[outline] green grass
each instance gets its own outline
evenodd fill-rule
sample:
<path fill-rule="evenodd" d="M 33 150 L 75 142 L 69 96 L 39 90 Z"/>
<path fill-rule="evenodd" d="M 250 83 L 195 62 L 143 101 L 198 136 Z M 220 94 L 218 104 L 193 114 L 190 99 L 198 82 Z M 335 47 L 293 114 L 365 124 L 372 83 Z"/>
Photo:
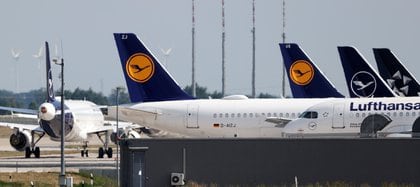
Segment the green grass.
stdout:
<path fill-rule="evenodd" d="M 45 172 L 41 173 L 35 172 L 20 173 L 16 173 L 12 172 L 13 173 L 0 173 L 0 187 L 17 187 L 30 186 L 30 182 L 33 181 L 34 186 L 53 187 L 58 186 L 58 180 L 59 172 Z M 73 187 L 81 187 L 84 180 L 85 186 L 90 186 L 90 178 L 89 174 L 79 173 L 67 173 L 66 177 L 73 176 Z M 116 187 L 117 185 L 116 181 L 113 180 L 106 177 L 100 176 L 95 176 L 93 182 L 94 186 L 111 187 Z M 8 177 L 12 177 L 12 182 L 8 181 L 11 179 Z"/>

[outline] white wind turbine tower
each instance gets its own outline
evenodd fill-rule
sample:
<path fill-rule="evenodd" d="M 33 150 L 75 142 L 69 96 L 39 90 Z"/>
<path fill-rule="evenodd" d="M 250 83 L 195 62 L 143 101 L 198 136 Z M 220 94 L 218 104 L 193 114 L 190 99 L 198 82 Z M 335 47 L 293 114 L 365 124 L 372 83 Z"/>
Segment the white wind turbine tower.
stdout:
<path fill-rule="evenodd" d="M 172 50 L 172 48 L 168 48 L 167 50 L 161 49 L 162 53 L 163 53 L 165 58 L 164 65 L 166 69 L 169 69 L 167 65 L 167 61 L 170 54 Z"/>
<path fill-rule="evenodd" d="M 15 80 L 16 88 L 15 92 L 18 93 L 19 93 L 19 82 L 18 65 L 18 61 L 21 55 L 22 51 L 18 51 L 13 48 L 12 47 L 11 52 L 12 56 L 15 61 L 15 77 L 16 75 Z"/>
<path fill-rule="evenodd" d="M 38 63 L 38 70 L 42 69 L 41 68 L 41 65 L 43 58 L 42 59 L 43 55 L 43 45 L 41 45 L 37 54 L 32 55 L 33 57 L 39 60 Z M 42 86 L 41 87 L 45 84 L 43 84 L 42 72 L 40 72 L 40 82 Z"/>

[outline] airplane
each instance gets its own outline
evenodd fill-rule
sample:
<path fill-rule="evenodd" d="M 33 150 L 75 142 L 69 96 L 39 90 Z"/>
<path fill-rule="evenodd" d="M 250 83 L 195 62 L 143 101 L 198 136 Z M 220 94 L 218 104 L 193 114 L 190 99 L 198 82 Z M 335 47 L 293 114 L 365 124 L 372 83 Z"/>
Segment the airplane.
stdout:
<path fill-rule="evenodd" d="M 28 124 L 4 123 L 0 123 L 0 126 L 6 126 L 12 128 L 13 132 L 10 137 L 10 143 L 12 147 L 18 151 L 25 151 L 25 158 L 30 158 L 32 153 L 38 159 L 40 156 L 40 148 L 36 145 L 42 137 L 46 134 L 54 141 L 60 141 L 61 137 L 60 133 L 61 129 L 61 97 L 55 97 L 54 93 L 48 42 L 45 42 L 46 60 L 47 96 L 46 101 L 39 106 L 39 110 L 35 110 L 6 107 L 0 107 L 1 110 L 5 110 L 23 113 L 38 119 L 38 125 Z M 89 101 L 81 100 L 66 100 L 64 105 L 65 111 L 64 117 L 65 119 L 65 142 L 84 142 L 83 148 L 80 155 L 88 157 L 87 143 L 89 137 L 96 134 L 103 144 L 99 149 L 98 158 L 103 158 L 105 154 L 110 158 L 112 157 L 112 149 L 109 145 L 109 133 L 116 130 L 114 126 L 110 125 L 105 125 L 104 117 L 99 107 L 95 104 Z M 137 126 L 131 125 L 120 125 L 128 132 L 127 136 L 139 138 L 140 136 L 136 131 L 128 129 Z M 105 142 L 101 137 L 105 134 Z"/>
<path fill-rule="evenodd" d="M 221 99 L 196 99 L 185 93 L 152 53 L 147 48 L 133 33 L 115 33 L 114 36 L 119 54 L 124 75 L 127 85 L 130 97 L 132 103 L 119 106 L 119 119 L 143 125 L 152 128 L 178 134 L 184 137 L 198 137 L 202 138 L 213 137 L 248 137 L 270 137 L 277 138 L 281 136 L 282 128 L 289 121 L 297 117 L 303 111 L 307 108 L 315 104 L 326 101 L 322 99 L 249 99 L 245 96 L 241 95 L 228 96 Z M 115 107 L 108 107 L 109 114 L 115 114 Z M 139 68 L 132 66 L 137 64 Z M 140 68 L 143 71 L 136 71 Z"/>
<path fill-rule="evenodd" d="M 349 90 L 349 94 L 351 98 L 360 97 L 395 97 L 397 96 L 388 86 L 385 82 L 358 51 L 358 50 L 353 47 L 345 46 L 339 46 L 338 49 L 342 65 L 345 75 L 347 83 L 347 86 Z"/>
<path fill-rule="evenodd" d="M 416 79 L 408 70 L 399 60 L 393 53 L 392 51 L 386 48 L 374 48 L 373 50 L 376 61 L 378 67 L 379 73 L 383 79 L 387 82 L 394 92 L 400 96 L 420 96 L 420 84 Z"/>
<path fill-rule="evenodd" d="M 330 98 L 328 97 L 342 98 L 344 97 L 326 77 L 324 74 L 308 56 L 297 44 L 293 43 L 281 43 L 279 44 L 285 66 L 288 71 L 286 71 L 289 77 L 289 81 L 292 93 L 294 98 Z"/>
<path fill-rule="evenodd" d="M 331 99 L 308 108 L 308 109 L 299 116 L 299 118 L 289 122 L 283 129 L 283 137 L 379 137 L 411 137 L 420 132 L 420 104 L 418 97 L 384 97 L 382 98 L 341 98 Z"/>

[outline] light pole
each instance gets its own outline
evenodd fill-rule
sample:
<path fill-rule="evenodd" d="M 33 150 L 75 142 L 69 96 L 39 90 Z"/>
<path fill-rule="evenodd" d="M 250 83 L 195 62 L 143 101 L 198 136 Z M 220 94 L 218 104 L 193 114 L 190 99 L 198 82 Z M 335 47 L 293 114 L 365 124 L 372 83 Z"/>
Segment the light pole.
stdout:
<path fill-rule="evenodd" d="M 53 59 L 54 63 L 61 66 L 61 135 L 60 133 L 61 139 L 61 149 L 60 147 L 61 153 L 61 171 L 59 177 L 59 183 L 61 187 L 65 187 L 66 185 L 65 173 L 65 169 L 64 150 L 64 145 L 65 127 L 65 123 L 64 104 L 64 99 L 65 101 L 64 94 L 64 60 L 62 57 L 60 62 L 58 59 Z"/>
<path fill-rule="evenodd" d="M 116 161 L 117 179 L 117 186 L 119 187 L 120 185 L 120 181 L 119 164 L 119 141 L 120 137 L 119 132 L 119 92 L 125 88 L 121 87 L 117 87 L 116 90 L 116 140 L 115 138 L 116 144 Z"/>

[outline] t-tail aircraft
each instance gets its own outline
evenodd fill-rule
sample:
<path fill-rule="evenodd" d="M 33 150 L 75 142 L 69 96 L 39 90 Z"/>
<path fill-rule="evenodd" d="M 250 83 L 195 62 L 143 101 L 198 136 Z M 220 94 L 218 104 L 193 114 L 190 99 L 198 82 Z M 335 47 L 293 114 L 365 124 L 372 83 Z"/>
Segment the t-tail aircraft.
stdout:
<path fill-rule="evenodd" d="M 281 137 L 282 128 L 287 122 L 295 118 L 303 111 L 307 108 L 315 104 L 325 101 L 325 99 L 249 99 L 243 96 L 228 96 L 222 99 L 195 99 L 184 92 L 155 57 L 139 39 L 132 33 L 116 33 L 114 35 L 121 62 L 122 67 L 132 103 L 119 106 L 119 119 L 140 124 L 144 126 L 178 134 L 185 137 Z M 108 111 L 111 115 L 115 113 L 115 107 L 109 107 Z"/>
<path fill-rule="evenodd" d="M 324 74 L 308 56 L 297 44 L 291 43 L 280 43 L 280 48 L 287 73 L 289 77 L 289 81 L 292 93 L 294 98 L 327 98 L 331 97 L 338 98 L 342 98 L 344 97 L 326 77 Z"/>
<path fill-rule="evenodd" d="M 386 48 L 374 48 L 373 50 L 376 61 L 378 67 L 379 73 L 381 76 L 388 84 L 393 91 L 400 96 L 420 96 L 420 84 L 416 79 L 392 52 L 392 51 Z"/>
<path fill-rule="evenodd" d="M 369 64 L 365 59 L 355 48 L 346 46 L 339 46 L 338 49 L 341 61 L 344 71 L 349 91 L 350 97 L 354 98 L 355 97 L 395 97 L 397 96 L 388 86 L 385 82 L 378 74 Z"/>
<path fill-rule="evenodd" d="M 40 157 L 40 148 L 36 145 L 41 138 L 46 134 L 54 141 L 60 141 L 61 137 L 60 133 L 61 129 L 61 98 L 55 97 L 53 87 L 51 67 L 49 51 L 49 45 L 45 41 L 46 61 L 47 95 L 46 102 L 41 104 L 38 110 L 23 109 L 6 107 L 0 107 L 0 109 L 28 114 L 34 118 L 38 118 L 38 125 L 28 124 L 4 123 L 0 123 L 0 126 L 6 126 L 12 128 L 13 132 L 10 137 L 10 143 L 12 147 L 18 151 L 25 151 L 25 157 L 29 158 L 33 152 L 37 159 Z M 105 126 L 104 117 L 99 107 L 95 104 L 89 101 L 81 100 L 65 100 L 64 106 L 65 112 L 64 116 L 65 120 L 65 142 L 84 142 L 83 149 L 80 156 L 88 156 L 88 152 L 87 148 L 88 138 L 92 135 L 97 135 L 99 139 L 103 142 L 103 147 L 99 148 L 98 158 L 102 158 L 106 154 L 110 159 L 112 156 L 112 148 L 108 146 L 109 142 L 109 135 L 116 129 L 111 125 Z M 136 131 L 128 129 L 127 132 L 129 136 L 138 138 L 140 135 Z M 136 127 L 127 125 L 125 128 Z M 105 141 L 101 138 L 105 134 Z"/>

